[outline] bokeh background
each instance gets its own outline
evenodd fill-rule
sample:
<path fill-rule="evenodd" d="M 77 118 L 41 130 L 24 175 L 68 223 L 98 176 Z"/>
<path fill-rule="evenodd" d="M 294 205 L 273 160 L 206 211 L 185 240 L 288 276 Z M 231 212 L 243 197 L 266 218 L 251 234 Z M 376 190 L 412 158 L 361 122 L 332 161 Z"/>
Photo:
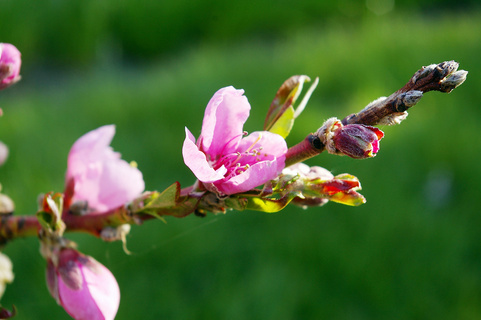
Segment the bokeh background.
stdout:
<path fill-rule="evenodd" d="M 128 160 L 136 160 L 145 177 L 147 190 L 162 190 L 178 179 L 184 187 L 194 183 L 194 178 L 182 161 L 181 150 L 185 125 L 198 134 L 206 104 L 216 89 L 229 85 L 244 89 L 253 109 L 245 129 L 251 131 L 261 129 L 268 106 L 282 82 L 295 73 L 321 77 L 319 85 L 288 139 L 289 146 L 298 142 L 332 116 L 342 117 L 357 111 L 379 96 L 388 95 L 403 85 L 421 66 L 453 59 L 469 72 L 467 82 L 450 94 L 428 93 L 410 112 L 410 116 L 400 126 L 382 127 L 386 135 L 377 158 L 361 161 L 323 154 L 307 162 L 311 165 L 322 165 L 336 174 L 347 172 L 360 178 L 368 203 L 354 208 L 333 203 L 307 210 L 291 207 L 275 214 L 245 211 L 205 217 L 170 218 L 133 227 L 127 243 L 132 255 L 125 254 L 120 243 L 104 243 L 87 234 L 68 234 L 84 253 L 91 255 L 111 269 L 120 284 L 122 296 L 117 319 L 481 319 L 481 294 L 480 131 L 481 8 L 478 1 L 397 1 L 393 0 L 289 1 L 258 0 L 254 2 L 211 0 L 193 1 L 101 0 L 66 1 L 52 0 L 0 0 L 0 41 L 13 43 L 21 50 L 23 59 L 22 82 L 1 92 L 0 139 L 10 146 L 10 158 L 0 170 L 3 191 L 16 201 L 16 214 L 35 214 L 37 194 L 49 191 L 62 191 L 68 151 L 73 142 L 86 132 L 105 124 L 117 124 L 117 133 L 112 146 Z M 39 253 L 37 238 L 15 240 L 3 250 L 14 261 L 15 282 L 8 286 L 1 305 L 18 307 L 18 319 L 65 319 L 69 317 L 48 294 L 44 278 L 45 263 Z"/>

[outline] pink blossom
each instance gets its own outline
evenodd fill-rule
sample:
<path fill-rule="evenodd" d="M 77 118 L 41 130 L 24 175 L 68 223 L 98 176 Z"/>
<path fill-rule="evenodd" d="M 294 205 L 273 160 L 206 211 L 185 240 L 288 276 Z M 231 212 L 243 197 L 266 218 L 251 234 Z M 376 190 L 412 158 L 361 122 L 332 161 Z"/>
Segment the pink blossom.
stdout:
<path fill-rule="evenodd" d="M 21 54 L 17 48 L 11 44 L 7 43 L 0 43 L 0 90 L 5 88 L 15 83 L 20 80 L 21 55 Z"/>
<path fill-rule="evenodd" d="M 279 135 L 265 131 L 255 132 L 244 138 L 243 126 L 249 115 L 250 107 L 247 98 L 243 95 L 244 91 L 229 86 L 218 90 L 208 103 L 205 113 L 200 137 L 197 141 L 190 131 L 186 128 L 186 138 L 184 142 L 182 151 L 184 161 L 198 179 L 210 191 L 226 195 L 248 191 L 273 179 L 281 172 L 285 165 L 285 155 L 287 148 L 285 140 Z"/>
<path fill-rule="evenodd" d="M 66 190 L 65 192 L 68 203 L 74 204 L 79 203 L 85 203 L 91 213 L 102 213 L 126 204 L 142 193 L 145 187 L 142 174 L 139 170 L 120 158 L 120 154 L 114 151 L 109 145 L 115 133 L 115 125 L 107 125 L 92 131 L 84 135 L 75 142 L 70 151 L 68 158 L 68 163 L 66 177 Z"/>
<path fill-rule="evenodd" d="M 84 255 L 73 249 L 67 248 L 63 248 L 54 261 L 48 258 L 46 275 L 48 288 L 51 294 L 56 300 L 66 311 L 69 315 L 78 320 L 103 320 L 114 319 L 118 309 L 120 301 L 120 291 L 117 283 L 113 275 L 107 268 L 91 257 Z"/>

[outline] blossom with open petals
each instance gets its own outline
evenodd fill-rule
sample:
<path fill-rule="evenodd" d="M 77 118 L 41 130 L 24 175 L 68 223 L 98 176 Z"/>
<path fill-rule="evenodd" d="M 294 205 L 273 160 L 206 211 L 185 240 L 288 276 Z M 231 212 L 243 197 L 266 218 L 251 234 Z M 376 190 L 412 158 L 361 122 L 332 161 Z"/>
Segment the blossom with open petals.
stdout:
<path fill-rule="evenodd" d="M 114 319 L 118 309 L 120 301 L 120 291 L 117 283 L 111 272 L 103 265 L 91 257 L 82 254 L 74 249 L 68 248 L 63 248 L 54 259 L 48 259 L 46 272 L 47 284 L 50 293 L 69 315 L 78 320 L 105 320 Z"/>
<path fill-rule="evenodd" d="M 196 140 L 190 131 L 186 127 L 186 137 L 182 150 L 184 162 L 209 191 L 222 195 L 228 195 L 248 191 L 273 179 L 281 172 L 285 165 L 285 155 L 287 148 L 285 140 L 279 135 L 266 131 L 255 132 L 244 138 L 243 126 L 249 115 L 250 107 L 247 98 L 243 95 L 244 91 L 229 86 L 218 90 L 208 103 L 205 113 L 200 137 Z"/>
<path fill-rule="evenodd" d="M 121 206 L 133 200 L 142 193 L 145 187 L 142 174 L 139 170 L 120 158 L 120 154 L 114 151 L 109 145 L 115 133 L 115 125 L 107 125 L 92 131 L 84 135 L 75 142 L 70 151 L 68 158 L 68 164 L 66 178 L 66 190 L 67 198 L 71 197 L 70 202 L 72 204 L 84 203 L 90 213 L 101 213 Z"/>
<path fill-rule="evenodd" d="M 19 81 L 20 79 L 21 55 L 19 51 L 14 45 L 7 43 L 0 43 L 0 90 L 5 88 Z"/>

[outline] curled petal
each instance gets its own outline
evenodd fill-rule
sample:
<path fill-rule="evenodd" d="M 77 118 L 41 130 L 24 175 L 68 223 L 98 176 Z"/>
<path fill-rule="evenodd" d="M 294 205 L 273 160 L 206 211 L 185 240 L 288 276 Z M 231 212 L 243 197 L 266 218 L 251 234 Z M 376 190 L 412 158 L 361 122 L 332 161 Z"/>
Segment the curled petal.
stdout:
<path fill-rule="evenodd" d="M 186 135 L 182 150 L 184 162 L 191 170 L 197 178 L 201 181 L 207 183 L 211 183 L 223 179 L 226 172 L 225 167 L 220 167 L 217 171 L 212 168 L 209 164 L 204 153 L 199 150 L 195 143 L 195 139 L 191 132 L 185 127 Z"/>
<path fill-rule="evenodd" d="M 247 99 L 243 94 L 245 90 L 236 90 L 234 87 L 230 86 L 221 89 L 216 92 L 209 102 L 205 111 L 200 141 L 202 150 L 206 153 L 214 157 L 222 154 L 229 153 L 236 148 L 238 143 L 242 137 L 243 131 L 243 126 L 249 115 L 250 109 L 250 105 Z"/>
<path fill-rule="evenodd" d="M 228 195 L 248 191 L 273 179 L 277 176 L 279 171 L 278 166 L 276 160 L 272 160 L 268 161 L 264 161 L 256 163 L 251 166 L 243 172 L 231 178 L 216 184 L 217 189 L 224 194 Z"/>

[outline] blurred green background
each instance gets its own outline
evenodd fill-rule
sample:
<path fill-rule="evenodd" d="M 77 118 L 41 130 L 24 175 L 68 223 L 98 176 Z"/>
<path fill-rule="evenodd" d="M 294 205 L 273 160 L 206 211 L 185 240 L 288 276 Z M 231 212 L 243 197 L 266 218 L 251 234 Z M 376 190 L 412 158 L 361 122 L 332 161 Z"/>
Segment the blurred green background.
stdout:
<path fill-rule="evenodd" d="M 120 284 L 122 296 L 117 319 L 481 319 L 481 237 L 479 143 L 481 44 L 481 8 L 477 1 L 397 1 L 393 0 L 291 1 L 260 0 L 255 2 L 209 0 L 199 1 L 118 1 L 0 0 L 0 41 L 13 43 L 23 52 L 22 82 L 0 93 L 0 106 L 5 114 L 0 120 L 0 139 L 10 146 L 10 158 L 0 170 L 3 191 L 16 201 L 16 214 L 35 214 L 37 194 L 49 191 L 62 191 L 68 150 L 79 136 L 104 124 L 116 123 L 117 133 L 112 145 L 127 160 L 136 160 L 144 174 L 147 190 L 162 190 L 178 179 L 184 187 L 195 181 L 180 157 L 185 125 L 198 135 L 206 102 L 218 88 L 229 85 L 244 89 L 253 109 L 245 129 L 251 131 L 261 129 L 268 106 L 282 82 L 294 73 L 320 77 L 319 85 L 288 139 L 288 146 L 298 142 L 332 116 L 342 117 L 357 111 L 379 96 L 388 95 L 402 86 L 420 66 L 454 59 L 469 73 L 467 82 L 450 94 L 427 93 L 401 126 L 382 127 L 386 135 L 377 158 L 362 161 L 322 154 L 307 163 L 324 166 L 336 174 L 348 172 L 360 178 L 368 203 L 355 208 L 332 203 L 305 211 L 293 206 L 279 213 L 229 212 L 225 215 L 154 221 L 133 227 L 127 243 L 132 255 L 125 255 L 119 243 L 104 243 L 86 234 L 69 234 L 82 252 L 91 255 L 111 269 Z M 49 297 L 44 278 L 45 263 L 38 252 L 38 239 L 30 238 L 12 242 L 3 250 L 14 261 L 15 282 L 7 287 L 2 306 L 17 305 L 19 319 L 68 319 L 68 315 Z"/>

